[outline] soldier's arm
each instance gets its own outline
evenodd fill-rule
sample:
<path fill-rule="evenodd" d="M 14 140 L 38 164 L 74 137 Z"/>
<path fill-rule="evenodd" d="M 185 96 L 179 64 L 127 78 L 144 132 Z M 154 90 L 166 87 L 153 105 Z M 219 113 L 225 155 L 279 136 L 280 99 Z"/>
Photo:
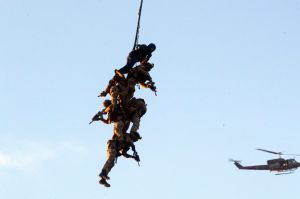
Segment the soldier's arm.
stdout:
<path fill-rule="evenodd" d="M 111 118 L 112 110 L 112 104 L 110 105 L 104 109 L 103 109 L 102 113 L 104 114 L 102 115 L 107 115 L 107 117 L 105 120 L 103 116 L 101 121 L 107 124 L 111 124 L 112 122 Z"/>
<path fill-rule="evenodd" d="M 102 91 L 98 97 L 105 97 L 109 92 L 110 94 L 110 90 L 111 88 L 115 83 L 114 79 L 111 79 L 109 82 L 109 83 L 105 90 L 103 92 Z"/>
<path fill-rule="evenodd" d="M 147 63 L 152 56 L 152 53 L 148 54 L 147 53 L 145 60 Z"/>
<path fill-rule="evenodd" d="M 109 124 L 109 120 L 108 119 L 100 118 L 100 121 L 104 122 L 105 124 Z"/>
<path fill-rule="evenodd" d="M 139 82 L 140 86 L 143 88 L 148 88 L 152 90 L 155 94 L 156 95 L 157 95 L 156 92 L 157 94 L 157 89 L 154 82 L 146 82 L 148 83 L 143 82 Z"/>
<path fill-rule="evenodd" d="M 143 88 L 148 88 L 153 89 L 155 87 L 155 83 L 151 81 L 147 82 L 139 82 L 140 86 Z"/>
<path fill-rule="evenodd" d="M 149 72 L 144 69 L 144 67 L 139 67 L 137 71 L 138 73 L 138 75 L 142 76 L 144 79 L 149 81 L 152 82 L 152 78 Z"/>
<path fill-rule="evenodd" d="M 106 109 L 104 109 L 100 112 L 102 112 L 101 117 L 100 116 L 99 120 L 106 124 L 109 124 L 110 122 L 108 118 L 106 119 L 104 119 L 103 115 L 107 115 Z"/>
<path fill-rule="evenodd" d="M 148 88 L 146 83 L 144 82 L 139 82 L 140 86 L 143 88 Z"/>
<path fill-rule="evenodd" d="M 110 80 L 108 85 L 105 90 L 108 94 L 109 93 L 111 88 L 115 83 L 116 82 L 112 79 L 113 80 Z"/>

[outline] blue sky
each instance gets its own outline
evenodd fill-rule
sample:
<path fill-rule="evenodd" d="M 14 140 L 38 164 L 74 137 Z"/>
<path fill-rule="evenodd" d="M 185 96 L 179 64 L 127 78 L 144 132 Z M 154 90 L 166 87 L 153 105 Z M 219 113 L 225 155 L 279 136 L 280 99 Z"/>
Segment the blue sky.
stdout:
<path fill-rule="evenodd" d="M 106 142 L 112 135 L 112 126 L 96 123 L 88 125 L 91 117 L 100 109 L 103 99 L 97 98 L 98 93 L 104 89 L 114 70 L 125 64 L 127 55 L 133 45 L 139 1 L 77 0 L 25 0 L 0 1 L 0 68 L 0 122 L 0 198 L 13 199 L 118 198 L 205 198 L 252 199 L 294 197 L 299 195 L 299 171 L 292 175 L 276 176 L 268 172 L 240 171 L 228 162 L 228 158 L 242 159 L 244 165 L 261 164 L 275 156 L 254 150 L 260 148 L 291 153 L 299 153 L 300 127 L 299 123 L 300 109 L 299 78 L 300 54 L 300 0 L 263 0 L 243 1 L 237 0 L 171 1 L 145 0 L 143 10 L 140 33 L 140 43 L 155 43 L 158 47 L 150 61 L 156 64 L 151 74 L 158 87 L 158 96 L 147 90 L 136 90 L 136 96 L 144 98 L 148 105 L 148 111 L 142 120 L 140 131 L 143 139 L 136 145 L 142 161 L 140 167 L 133 161 L 120 158 L 110 174 L 112 187 L 108 190 L 98 184 L 98 175 L 106 158 Z"/>

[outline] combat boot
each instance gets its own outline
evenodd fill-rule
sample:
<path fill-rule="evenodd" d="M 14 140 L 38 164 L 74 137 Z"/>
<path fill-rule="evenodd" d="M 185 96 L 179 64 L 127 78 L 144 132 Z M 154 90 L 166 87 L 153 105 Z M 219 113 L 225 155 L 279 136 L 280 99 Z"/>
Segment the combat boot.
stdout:
<path fill-rule="evenodd" d="M 108 176 L 106 171 L 104 170 L 103 169 L 99 175 L 99 177 L 100 177 L 105 180 L 109 180 L 110 179 L 109 176 Z"/>
<path fill-rule="evenodd" d="M 99 182 L 101 184 L 105 186 L 106 187 L 110 187 L 110 186 L 109 182 L 108 184 L 106 180 L 102 178 Z"/>

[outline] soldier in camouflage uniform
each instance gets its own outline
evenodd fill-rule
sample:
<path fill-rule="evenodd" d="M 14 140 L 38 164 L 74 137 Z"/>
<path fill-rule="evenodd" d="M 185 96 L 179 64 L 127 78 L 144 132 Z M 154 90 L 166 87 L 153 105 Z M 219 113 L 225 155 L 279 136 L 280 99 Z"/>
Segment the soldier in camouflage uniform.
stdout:
<path fill-rule="evenodd" d="M 116 107 L 118 99 L 123 98 L 125 98 L 122 96 L 127 96 L 129 91 L 128 90 L 128 82 L 126 78 L 122 75 L 121 75 L 118 73 L 116 71 L 114 77 L 110 80 L 108 85 L 104 91 L 98 96 L 100 97 L 104 97 L 108 94 L 110 94 L 112 103 L 112 109 L 114 110 L 115 106 Z"/>
<path fill-rule="evenodd" d="M 128 74 L 127 79 L 131 79 L 134 78 L 136 82 L 136 84 L 138 84 L 145 88 L 149 88 L 153 91 L 156 92 L 156 89 L 155 84 L 152 80 L 152 78 L 149 73 L 150 71 L 154 66 L 155 65 L 148 62 L 146 62 L 131 69 Z"/>
<path fill-rule="evenodd" d="M 105 100 L 103 104 L 105 108 L 100 114 L 109 114 L 107 119 L 100 118 L 98 119 L 108 124 L 110 123 L 114 123 L 114 133 L 112 139 L 107 142 L 107 160 L 103 167 L 101 172 L 99 175 L 102 179 L 98 182 L 109 188 L 110 186 L 107 182 L 109 179 L 108 174 L 113 167 L 118 156 L 122 155 L 127 158 L 133 158 L 139 162 L 139 158 L 135 150 L 134 142 L 138 141 L 141 138 L 138 132 L 141 117 L 145 114 L 147 110 L 145 101 L 142 99 L 138 99 L 134 98 L 135 86 L 139 84 L 144 87 L 150 88 L 155 91 L 155 87 L 149 72 L 153 67 L 154 65 L 146 62 L 130 70 L 126 79 L 122 74 L 115 70 L 115 76 L 109 82 L 109 84 L 105 90 L 98 96 L 105 96 L 110 93 L 111 100 Z M 134 155 L 129 155 L 127 152 L 130 148 L 134 151 Z M 132 121 L 132 126 L 129 134 L 126 132 L 130 124 Z"/>
<path fill-rule="evenodd" d="M 105 100 L 103 104 L 105 108 L 102 112 L 104 114 L 108 113 L 108 118 L 104 120 L 103 116 L 98 119 L 100 120 L 107 124 L 114 122 L 115 124 L 114 133 L 112 139 L 108 141 L 107 152 L 107 160 L 103 167 L 102 172 L 98 175 L 102 178 L 101 179 L 98 183 L 102 184 L 107 187 L 110 187 L 106 180 L 109 180 L 108 174 L 113 167 L 115 163 L 117 157 L 122 155 L 127 158 L 133 158 L 137 161 L 139 161 L 139 157 L 135 151 L 135 147 L 131 138 L 126 132 L 127 129 L 124 126 L 125 119 L 120 111 L 117 111 L 113 113 L 109 110 L 112 110 L 110 109 L 112 105 L 110 100 Z M 134 151 L 134 155 L 129 155 L 127 152 L 130 148 Z M 122 122 L 122 126 L 118 125 Z M 118 132 L 122 130 L 122 133 Z M 116 128 L 116 123 L 118 124 Z"/>
<path fill-rule="evenodd" d="M 115 108 L 110 100 L 105 100 L 103 103 L 103 104 L 105 108 L 102 112 L 102 114 L 106 114 L 108 115 L 107 119 L 102 118 L 102 117 L 98 119 L 107 124 L 109 124 L 114 123 L 114 127 L 113 134 L 114 135 L 118 137 L 118 139 L 122 140 L 125 139 L 124 134 L 124 132 L 126 117 L 125 113 L 121 107 L 117 104 Z"/>
<path fill-rule="evenodd" d="M 132 158 L 136 160 L 138 162 L 140 161 L 139 157 L 135 150 L 135 147 L 132 140 L 128 134 L 124 134 L 127 135 L 125 140 L 120 140 L 116 137 L 113 137 L 112 139 L 107 142 L 107 160 L 104 165 L 100 174 L 99 175 L 101 179 L 98 183 L 102 184 L 107 187 L 111 187 L 110 186 L 107 182 L 110 178 L 108 176 L 109 173 L 114 166 L 117 158 L 122 155 L 123 156 L 127 158 Z M 130 148 L 134 151 L 134 155 L 129 155 L 127 152 Z"/>

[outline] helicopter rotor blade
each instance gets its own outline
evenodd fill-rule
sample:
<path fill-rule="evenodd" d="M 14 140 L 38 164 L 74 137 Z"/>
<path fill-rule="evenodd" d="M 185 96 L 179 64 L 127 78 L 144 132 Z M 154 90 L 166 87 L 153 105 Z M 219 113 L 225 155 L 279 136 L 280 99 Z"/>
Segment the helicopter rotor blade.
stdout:
<path fill-rule="evenodd" d="M 282 155 L 295 156 L 300 156 L 300 154 L 289 154 L 283 153 Z"/>
<path fill-rule="evenodd" d="M 282 152 L 275 152 L 263 149 L 257 149 L 257 150 L 265 152 L 279 155 L 283 155 Z"/>
<path fill-rule="evenodd" d="M 263 149 L 257 149 L 257 150 L 270 153 L 279 155 L 283 155 L 296 156 L 300 156 L 300 154 L 291 154 L 279 152 L 275 152 Z"/>

